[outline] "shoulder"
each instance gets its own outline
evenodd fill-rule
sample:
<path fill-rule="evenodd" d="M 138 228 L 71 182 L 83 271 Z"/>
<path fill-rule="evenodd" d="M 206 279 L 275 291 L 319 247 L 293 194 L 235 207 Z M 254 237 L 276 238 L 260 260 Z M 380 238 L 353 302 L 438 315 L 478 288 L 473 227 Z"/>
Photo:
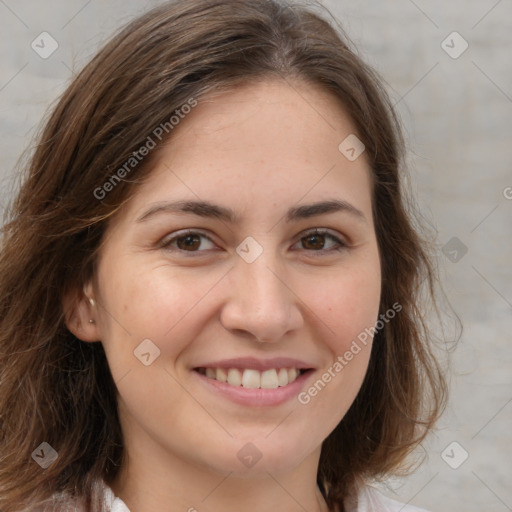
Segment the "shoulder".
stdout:
<path fill-rule="evenodd" d="M 105 484 L 104 501 L 106 506 L 106 510 L 110 512 L 130 512 L 130 511 L 124 502 L 119 498 L 115 497 L 114 493 L 113 493 L 112 489 Z"/>
<path fill-rule="evenodd" d="M 353 494 L 347 500 L 345 507 L 348 512 L 430 512 L 424 509 L 397 501 L 386 496 L 378 489 L 368 484 L 361 484 Z"/>
<path fill-rule="evenodd" d="M 96 480 L 93 493 L 94 497 L 92 507 L 95 512 L 131 512 L 123 501 L 115 496 L 111 488 L 102 480 Z M 76 499 L 67 493 L 55 493 L 50 499 L 45 502 L 40 504 L 36 507 L 31 507 L 20 512 L 86 512 L 87 508 L 82 501 Z"/>

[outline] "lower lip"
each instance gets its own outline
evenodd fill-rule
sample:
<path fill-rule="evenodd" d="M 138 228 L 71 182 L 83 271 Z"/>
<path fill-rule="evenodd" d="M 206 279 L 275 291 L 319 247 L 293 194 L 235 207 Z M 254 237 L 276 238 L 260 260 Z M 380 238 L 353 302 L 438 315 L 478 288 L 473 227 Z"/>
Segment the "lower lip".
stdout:
<path fill-rule="evenodd" d="M 259 388 L 255 389 L 234 386 L 207 377 L 196 371 L 191 371 L 195 376 L 212 391 L 229 400 L 238 404 L 256 407 L 276 406 L 284 403 L 293 398 L 298 396 L 306 381 L 314 371 L 310 370 L 302 374 L 293 382 L 285 386 L 271 389 L 263 389 Z"/>

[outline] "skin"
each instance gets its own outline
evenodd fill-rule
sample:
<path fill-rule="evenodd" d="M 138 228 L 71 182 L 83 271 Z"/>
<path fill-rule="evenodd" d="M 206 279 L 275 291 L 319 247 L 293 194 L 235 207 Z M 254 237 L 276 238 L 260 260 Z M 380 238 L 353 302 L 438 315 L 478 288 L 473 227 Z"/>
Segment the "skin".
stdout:
<path fill-rule="evenodd" d="M 284 356 L 302 359 L 316 369 L 301 390 L 306 390 L 348 349 L 355 338 L 377 321 L 381 287 L 380 261 L 372 217 L 370 168 L 364 154 L 350 162 L 337 148 L 344 138 L 357 131 L 334 96 L 315 85 L 266 79 L 203 99 L 173 132 L 173 136 L 159 154 L 149 178 L 109 224 L 93 280 L 84 287 L 87 297 L 67 306 L 72 311 L 67 325 L 82 341 L 102 341 L 118 392 L 119 410 L 127 457 L 111 487 L 133 512 L 198 510 L 202 511 L 324 511 L 328 509 L 315 483 L 322 442 L 342 419 L 358 393 L 368 366 L 371 341 L 305 406 L 296 397 L 279 406 L 258 407 L 235 404 L 202 386 L 191 370 L 201 362 L 244 356 L 267 358 Z M 137 219 L 155 203 L 180 199 L 207 200 L 234 210 L 242 219 L 237 223 L 187 214 L 162 213 L 137 223 Z M 363 212 L 365 221 L 343 210 L 286 224 L 283 217 L 288 208 L 328 199 L 344 200 Z M 203 233 L 188 251 L 183 239 L 164 249 L 159 242 L 188 227 Z M 264 250 L 253 263 L 248 263 L 235 252 L 238 245 L 250 235 Z M 133 354 L 143 339 L 151 339 L 161 355 L 146 367 Z M 236 455 L 250 441 L 263 456 L 254 466 L 247 468 Z M 303 233 L 315 228 L 325 228 L 349 246 L 340 251 L 329 235 L 311 240 Z"/>

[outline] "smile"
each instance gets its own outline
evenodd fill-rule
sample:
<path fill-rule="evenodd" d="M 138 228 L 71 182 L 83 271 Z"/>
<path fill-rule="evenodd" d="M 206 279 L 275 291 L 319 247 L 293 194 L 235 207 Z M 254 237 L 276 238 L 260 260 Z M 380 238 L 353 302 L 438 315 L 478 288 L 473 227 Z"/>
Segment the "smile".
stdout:
<path fill-rule="evenodd" d="M 307 370 L 294 368 L 273 368 L 262 371 L 250 368 L 243 369 L 235 368 L 197 368 L 196 371 L 207 378 L 236 387 L 242 387 L 248 389 L 273 389 L 286 386 L 292 383 Z"/>

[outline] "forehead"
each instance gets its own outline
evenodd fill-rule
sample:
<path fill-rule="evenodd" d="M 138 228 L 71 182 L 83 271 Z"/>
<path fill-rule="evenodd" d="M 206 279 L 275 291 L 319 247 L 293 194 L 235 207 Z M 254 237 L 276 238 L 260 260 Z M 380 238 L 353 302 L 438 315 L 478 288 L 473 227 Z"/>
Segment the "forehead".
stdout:
<path fill-rule="evenodd" d="M 318 158 L 317 148 L 330 146 L 329 153 L 338 156 L 338 144 L 347 136 L 356 132 L 354 124 L 346 112 L 339 98 L 331 92 L 317 85 L 300 80 L 284 79 L 261 79 L 255 82 L 236 86 L 227 90 L 214 91 L 201 98 L 198 106 L 184 119 L 173 133 L 174 142 L 179 143 L 179 138 L 185 138 L 187 145 L 194 145 L 194 138 L 202 145 L 212 143 L 214 149 L 226 149 L 233 146 L 235 142 L 242 145 L 246 150 L 256 147 L 269 151 L 278 147 L 281 154 L 291 151 L 299 157 L 308 155 Z M 260 152 L 261 157 L 265 157 L 265 152 Z"/>
<path fill-rule="evenodd" d="M 237 212 L 252 208 L 267 210 L 283 203 L 298 203 L 303 197 L 306 202 L 338 196 L 338 199 L 359 203 L 359 209 L 367 208 L 370 196 L 371 172 L 364 153 L 354 161 L 349 160 L 339 149 L 340 143 L 355 132 L 355 126 L 335 96 L 319 87 L 302 82 L 278 80 L 267 80 L 245 85 L 226 91 L 219 91 L 206 95 L 173 131 L 171 136 L 159 150 L 148 179 L 136 195 L 134 207 L 139 211 L 150 201 L 159 202 L 173 200 L 207 200 L 230 205 L 231 209 Z"/>

